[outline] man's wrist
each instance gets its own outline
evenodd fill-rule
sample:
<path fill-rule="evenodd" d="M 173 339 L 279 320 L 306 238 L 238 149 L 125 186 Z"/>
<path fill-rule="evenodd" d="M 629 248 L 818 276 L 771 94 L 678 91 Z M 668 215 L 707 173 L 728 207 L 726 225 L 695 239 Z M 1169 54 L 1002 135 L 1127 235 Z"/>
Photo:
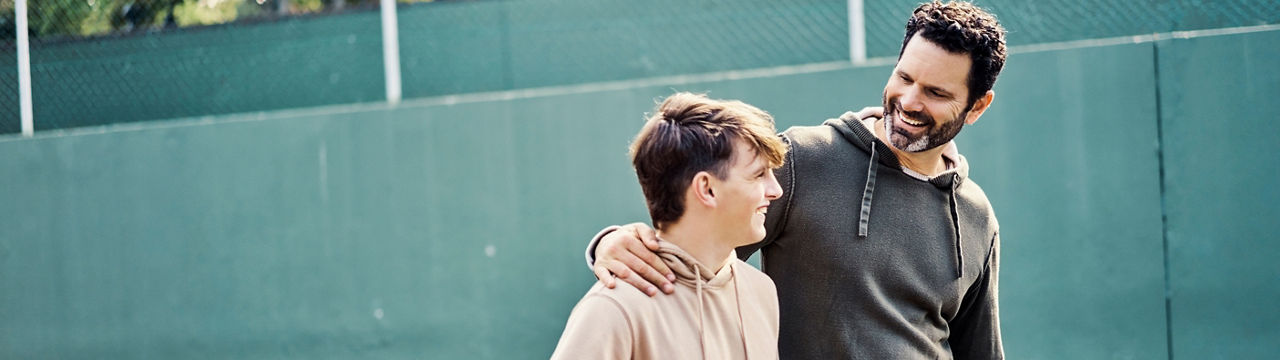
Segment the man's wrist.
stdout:
<path fill-rule="evenodd" d="M 612 225 L 603 229 L 599 232 L 591 239 L 585 252 L 585 256 L 586 262 L 589 268 L 594 267 L 594 263 L 596 258 L 595 253 L 596 249 L 603 237 L 614 231 L 621 229 L 621 226 L 616 225 Z"/>

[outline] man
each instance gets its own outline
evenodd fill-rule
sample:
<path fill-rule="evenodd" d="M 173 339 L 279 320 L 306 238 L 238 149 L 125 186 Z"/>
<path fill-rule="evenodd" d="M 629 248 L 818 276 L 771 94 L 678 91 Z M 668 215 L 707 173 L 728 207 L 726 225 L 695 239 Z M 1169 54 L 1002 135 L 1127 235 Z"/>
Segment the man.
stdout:
<path fill-rule="evenodd" d="M 630 153 L 658 237 L 663 239 L 656 256 L 677 275 L 673 295 L 654 300 L 629 284 L 611 289 L 597 283 L 574 308 L 552 359 L 673 359 L 698 357 L 709 359 L 777 359 L 778 309 L 776 290 L 768 276 L 733 256 L 735 248 L 758 242 L 765 236 L 765 211 L 783 193 L 772 170 L 782 165 L 786 151 L 767 113 L 742 102 L 712 100 L 700 95 L 677 93 L 663 102 L 632 143 Z"/>
<path fill-rule="evenodd" d="M 995 99 L 992 88 L 1005 60 L 1004 31 L 993 16 L 968 2 L 921 4 L 908 20 L 901 53 L 882 94 L 883 119 L 845 114 L 820 126 L 791 128 L 780 136 L 790 145 L 787 165 L 775 171 L 786 193 L 770 207 L 766 223 L 767 235 L 761 243 L 739 248 L 738 255 L 745 258 L 756 250 L 763 250 L 762 265 L 778 286 L 781 315 L 780 354 L 783 358 L 806 359 L 858 358 L 863 359 L 1003 359 L 997 303 L 999 251 L 998 224 L 985 194 L 968 176 L 968 165 L 952 140 L 966 124 L 973 124 Z M 609 272 L 652 295 L 660 288 L 668 293 L 667 269 L 654 262 L 650 250 L 659 244 L 643 224 L 608 228 L 595 238 L 586 255 L 600 256 L 593 269 L 606 286 L 613 284 Z"/>

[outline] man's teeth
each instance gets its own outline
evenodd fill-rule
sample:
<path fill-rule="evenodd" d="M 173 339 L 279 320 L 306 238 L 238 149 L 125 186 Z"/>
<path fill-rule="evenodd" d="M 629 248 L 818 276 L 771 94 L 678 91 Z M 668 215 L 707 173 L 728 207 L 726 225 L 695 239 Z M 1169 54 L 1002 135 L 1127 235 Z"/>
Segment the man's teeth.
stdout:
<path fill-rule="evenodd" d="M 761 215 L 765 215 L 767 212 L 767 208 L 761 208 L 756 210 L 756 213 Z"/>
<path fill-rule="evenodd" d="M 907 118 L 905 117 L 899 116 L 899 119 L 908 124 L 914 126 L 923 126 L 926 124 L 923 122 L 915 121 Z"/>

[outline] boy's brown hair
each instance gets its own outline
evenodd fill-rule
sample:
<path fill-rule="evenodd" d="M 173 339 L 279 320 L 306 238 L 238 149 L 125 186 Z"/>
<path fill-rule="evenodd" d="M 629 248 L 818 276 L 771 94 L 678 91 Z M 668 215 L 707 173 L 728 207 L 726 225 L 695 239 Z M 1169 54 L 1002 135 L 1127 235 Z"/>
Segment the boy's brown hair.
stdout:
<path fill-rule="evenodd" d="M 770 168 L 780 167 L 784 161 L 787 147 L 777 135 L 772 116 L 760 109 L 736 100 L 714 100 L 698 94 L 682 92 L 670 96 L 660 104 L 631 144 L 629 153 L 645 197 L 654 227 L 659 229 L 679 219 L 684 213 L 684 195 L 693 177 L 700 171 L 707 171 L 718 179 L 725 179 L 731 164 L 735 140 L 751 146 L 757 155 L 763 155 Z"/>

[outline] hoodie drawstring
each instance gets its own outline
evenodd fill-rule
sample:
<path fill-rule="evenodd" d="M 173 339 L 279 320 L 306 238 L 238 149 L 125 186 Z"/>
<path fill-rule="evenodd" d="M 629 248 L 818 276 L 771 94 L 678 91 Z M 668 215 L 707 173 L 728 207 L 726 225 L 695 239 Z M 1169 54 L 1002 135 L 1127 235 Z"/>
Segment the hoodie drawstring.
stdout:
<path fill-rule="evenodd" d="M 956 266 L 957 279 L 963 277 L 963 266 L 962 243 L 959 219 L 958 218 L 958 210 L 956 194 L 959 181 L 957 174 L 953 174 L 952 177 L 949 206 L 951 218 L 954 228 L 955 240 Z"/>
<path fill-rule="evenodd" d="M 865 238 L 868 236 L 868 230 L 869 218 L 874 191 L 877 172 L 877 167 L 878 156 L 876 148 L 877 141 L 872 141 L 871 148 L 871 154 L 861 207 L 858 223 L 858 236 Z"/>
<path fill-rule="evenodd" d="M 695 271 L 696 293 L 698 301 L 698 322 L 699 340 L 703 359 L 707 359 L 705 334 L 703 305 L 702 294 L 702 279 L 700 272 L 700 266 L 694 265 L 693 267 Z"/>
<path fill-rule="evenodd" d="M 740 286 L 737 280 L 738 278 L 738 274 L 736 274 L 736 267 L 734 267 L 734 263 L 729 263 L 731 273 L 733 274 L 732 279 L 734 287 L 735 297 L 735 302 L 737 311 L 740 336 L 742 340 L 744 358 L 749 359 L 750 352 L 747 344 L 747 340 L 745 332 L 745 325 L 746 323 L 742 316 L 741 301 L 741 293 Z"/>
<path fill-rule="evenodd" d="M 744 357 L 749 359 L 749 351 L 745 329 L 745 321 L 742 316 L 741 301 L 741 290 L 738 281 L 738 275 L 736 272 L 736 268 L 733 263 L 729 263 L 734 290 L 736 310 L 737 310 L 739 335 L 742 341 L 742 346 Z M 703 359 L 708 359 L 704 323 L 704 306 L 702 293 L 703 285 L 702 286 L 703 279 L 701 276 L 699 266 L 694 266 L 696 283 L 696 294 L 698 299 L 699 333 L 699 338 Z"/>

